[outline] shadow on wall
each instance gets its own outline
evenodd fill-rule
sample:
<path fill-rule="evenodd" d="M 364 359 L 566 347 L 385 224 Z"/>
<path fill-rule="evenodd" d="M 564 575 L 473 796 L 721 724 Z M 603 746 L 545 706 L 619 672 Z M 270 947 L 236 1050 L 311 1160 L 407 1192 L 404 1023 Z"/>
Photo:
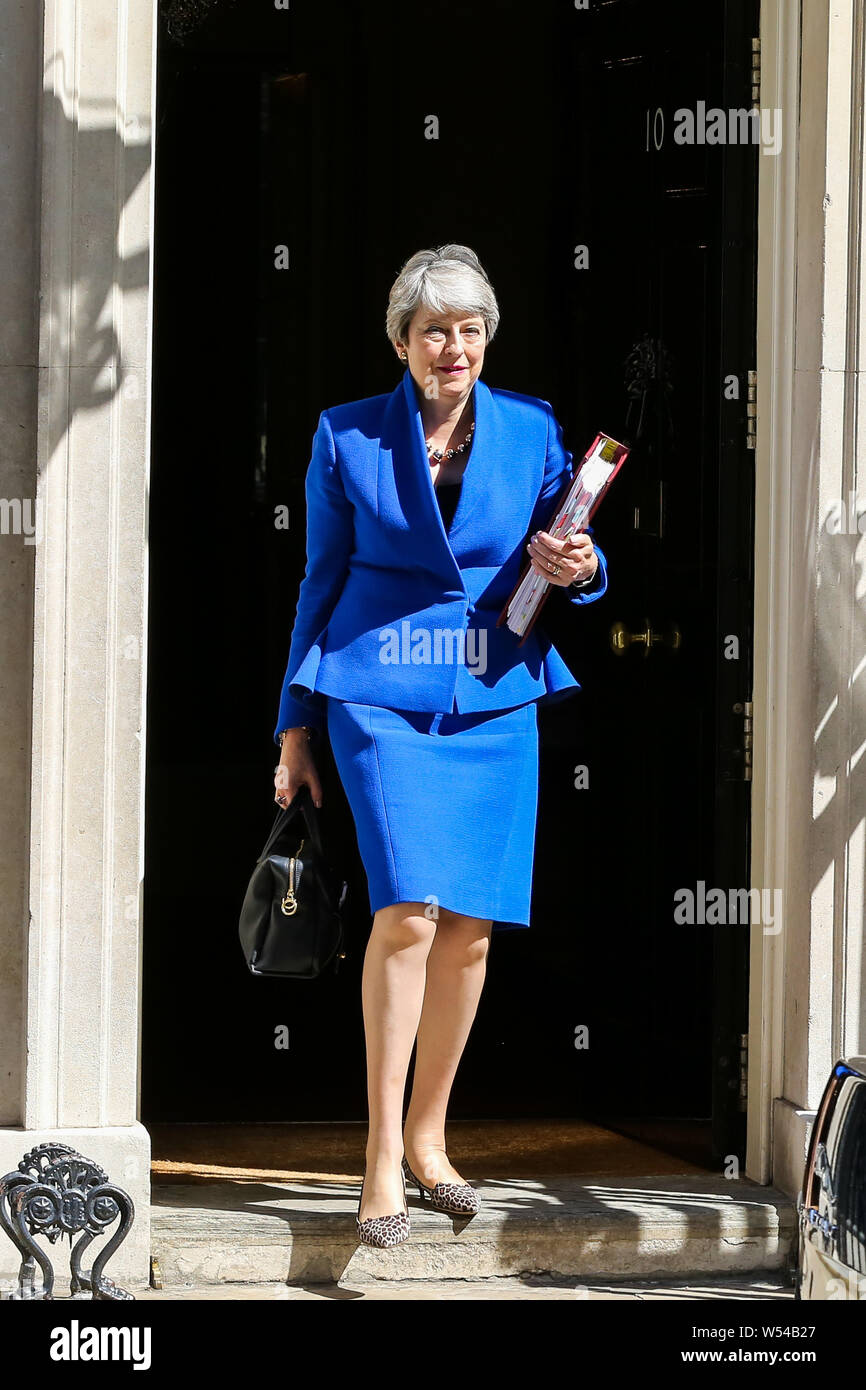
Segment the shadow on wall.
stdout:
<path fill-rule="evenodd" d="M 866 615 L 862 603 L 866 573 L 866 537 L 857 525 L 866 528 L 866 496 L 835 499 L 825 515 L 804 514 L 803 563 L 808 565 L 811 548 L 805 531 L 815 527 L 821 536 L 818 550 L 819 582 L 816 595 L 815 634 L 803 633 L 806 642 L 815 643 L 817 720 L 815 735 L 815 786 L 813 816 L 817 831 L 808 881 L 813 894 L 821 891 L 822 882 L 832 873 L 834 936 L 844 919 L 844 904 L 836 900 L 851 887 L 852 899 L 847 906 L 854 932 L 866 918 L 866 831 L 866 757 L 862 756 L 866 737 Z M 860 952 L 859 972 L 849 954 L 848 968 L 858 979 L 848 977 L 848 997 L 861 999 L 859 1043 L 852 1034 L 848 1052 L 866 1047 L 866 952 Z M 818 498 L 818 450 L 815 438 L 810 451 L 810 478 L 805 496 Z M 840 585 L 848 586 L 851 596 L 850 613 L 840 614 Z M 845 660 L 840 641 L 840 621 L 846 622 L 849 650 Z M 837 946 L 828 938 L 825 947 L 828 971 Z M 860 901 L 855 903 L 853 893 L 860 891 Z"/>
<path fill-rule="evenodd" d="M 52 247 L 51 300 L 43 300 L 40 333 L 40 361 L 55 371 L 68 372 L 69 398 L 62 411 L 51 411 L 45 425 L 50 435 L 39 456 L 50 462 L 77 412 L 99 409 L 125 389 L 125 373 L 118 331 L 118 296 L 148 290 L 150 245 L 123 255 L 122 217 L 135 196 L 148 196 L 147 173 L 151 164 L 150 133 L 133 120 L 125 141 L 115 123 L 92 127 L 69 119 L 60 98 L 53 92 L 44 97 L 43 118 L 44 138 L 53 158 L 61 167 L 76 164 L 76 187 L 92 191 L 90 201 L 72 214 L 85 224 L 75 238 L 73 258 L 65 257 L 61 246 Z M 106 186 L 106 170 L 113 170 L 121 185 L 112 216 L 99 194 Z M 130 376 L 130 387 L 138 391 L 138 377 Z M 53 227 L 44 232 L 51 242 Z M 91 107 L 85 119 L 94 119 Z"/>

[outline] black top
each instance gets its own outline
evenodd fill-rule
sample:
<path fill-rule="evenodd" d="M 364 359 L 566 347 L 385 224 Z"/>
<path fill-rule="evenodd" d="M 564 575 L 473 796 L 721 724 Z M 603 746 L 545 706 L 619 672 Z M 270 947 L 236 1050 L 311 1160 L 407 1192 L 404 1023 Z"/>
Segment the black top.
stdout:
<path fill-rule="evenodd" d="M 462 482 L 462 478 L 456 481 L 436 484 L 434 488 L 446 532 L 450 529 L 459 499 Z"/>
<path fill-rule="evenodd" d="M 458 502 L 463 480 L 462 476 L 459 480 L 433 485 L 446 533 L 450 530 Z M 590 580 L 567 586 L 567 591 L 571 593 L 577 592 L 583 589 L 594 590 L 599 586 L 601 575 L 600 563 L 596 569 L 595 573 Z M 555 586 L 562 588 L 566 586 Z"/>

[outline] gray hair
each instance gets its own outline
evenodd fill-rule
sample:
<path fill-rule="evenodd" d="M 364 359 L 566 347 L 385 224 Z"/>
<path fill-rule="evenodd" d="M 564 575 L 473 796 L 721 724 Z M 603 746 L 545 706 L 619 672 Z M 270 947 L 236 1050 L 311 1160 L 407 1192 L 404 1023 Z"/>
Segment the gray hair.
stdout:
<path fill-rule="evenodd" d="M 492 286 L 475 252 L 469 247 L 457 244 L 447 244 L 434 249 L 418 251 L 404 264 L 390 291 L 386 319 L 386 332 L 391 343 L 405 342 L 410 322 L 421 305 L 440 313 L 448 311 L 479 315 L 484 319 L 487 342 L 492 340 L 499 322 L 499 309 Z"/>

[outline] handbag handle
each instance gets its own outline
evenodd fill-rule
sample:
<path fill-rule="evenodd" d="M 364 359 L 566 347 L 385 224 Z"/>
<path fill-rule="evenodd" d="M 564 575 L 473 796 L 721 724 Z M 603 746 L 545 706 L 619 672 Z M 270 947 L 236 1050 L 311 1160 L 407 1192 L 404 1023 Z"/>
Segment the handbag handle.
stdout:
<path fill-rule="evenodd" d="M 259 857 L 259 863 L 267 858 L 273 846 L 288 827 L 299 810 L 304 819 L 309 837 L 318 856 L 322 858 L 322 844 L 318 817 L 307 786 L 302 785 L 288 806 L 279 810 L 264 847 Z"/>

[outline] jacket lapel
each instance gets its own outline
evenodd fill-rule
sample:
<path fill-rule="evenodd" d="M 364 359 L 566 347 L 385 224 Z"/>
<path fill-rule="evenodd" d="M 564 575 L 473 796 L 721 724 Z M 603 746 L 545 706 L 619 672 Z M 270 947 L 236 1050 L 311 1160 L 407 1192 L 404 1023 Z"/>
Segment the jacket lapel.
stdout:
<path fill-rule="evenodd" d="M 395 474 L 405 465 L 416 483 L 425 532 L 432 535 L 438 550 L 450 561 L 449 568 L 456 572 L 461 589 L 465 592 L 462 575 L 443 522 L 431 476 L 420 408 L 413 379 L 407 367 L 402 380 L 402 398 L 405 432 L 401 431 L 404 448 L 396 447 L 392 455 Z M 452 537 L 467 524 L 492 484 L 492 467 L 498 456 L 496 445 L 496 413 L 490 389 L 479 378 L 474 385 L 475 431 L 451 528 Z M 411 488 L 409 496 L 416 493 L 416 488 Z"/>
<path fill-rule="evenodd" d="M 498 483 L 493 472 L 503 455 L 496 446 L 497 434 L 497 411 L 490 390 L 479 377 L 474 388 L 475 431 L 450 532 L 452 539 L 472 521 L 473 516 Z M 434 503 L 439 511 L 434 491 Z"/>

